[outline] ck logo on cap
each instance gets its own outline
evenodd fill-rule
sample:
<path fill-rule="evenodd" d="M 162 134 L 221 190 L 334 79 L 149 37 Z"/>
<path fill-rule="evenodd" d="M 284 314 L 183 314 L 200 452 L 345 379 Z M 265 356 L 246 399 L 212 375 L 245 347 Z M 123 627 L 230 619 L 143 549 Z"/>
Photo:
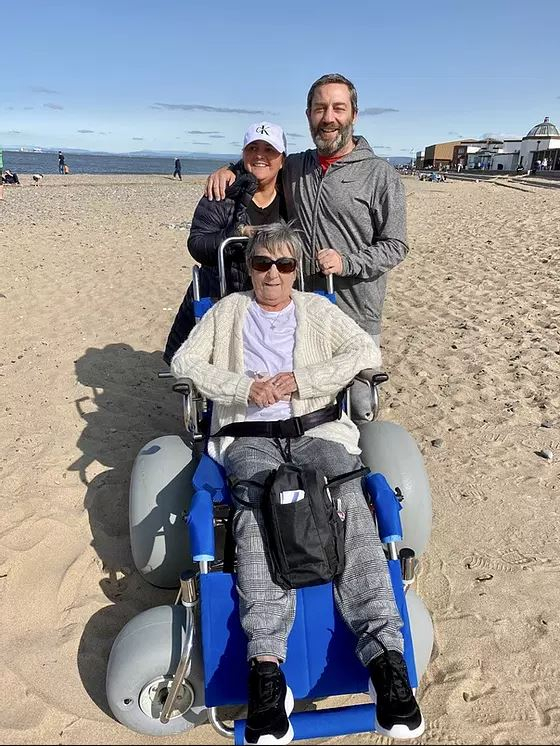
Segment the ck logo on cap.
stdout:
<path fill-rule="evenodd" d="M 261 126 L 257 127 L 256 131 L 258 134 L 270 136 L 270 134 L 267 130 L 265 125 L 259 125 Z"/>

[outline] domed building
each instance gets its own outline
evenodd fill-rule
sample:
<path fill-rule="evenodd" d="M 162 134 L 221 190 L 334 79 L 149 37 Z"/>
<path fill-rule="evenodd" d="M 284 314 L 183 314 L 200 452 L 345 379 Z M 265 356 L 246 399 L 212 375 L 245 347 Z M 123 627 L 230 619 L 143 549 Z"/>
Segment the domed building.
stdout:
<path fill-rule="evenodd" d="M 546 116 L 543 121 L 531 128 L 521 142 L 519 156 L 519 163 L 528 170 L 535 170 L 539 168 L 546 171 L 555 170 L 560 170 L 560 133 L 555 125 Z"/>
<path fill-rule="evenodd" d="M 527 134 L 524 139 L 531 138 L 539 138 L 556 137 L 560 136 L 557 127 L 549 121 L 549 117 L 545 117 L 543 122 L 533 127 Z"/>
<path fill-rule="evenodd" d="M 556 125 L 549 121 L 549 117 L 545 117 L 543 121 L 532 127 L 522 140 L 504 140 L 501 152 L 493 156 L 491 168 L 495 170 L 515 171 L 517 168 L 526 171 L 560 171 L 560 133 Z"/>

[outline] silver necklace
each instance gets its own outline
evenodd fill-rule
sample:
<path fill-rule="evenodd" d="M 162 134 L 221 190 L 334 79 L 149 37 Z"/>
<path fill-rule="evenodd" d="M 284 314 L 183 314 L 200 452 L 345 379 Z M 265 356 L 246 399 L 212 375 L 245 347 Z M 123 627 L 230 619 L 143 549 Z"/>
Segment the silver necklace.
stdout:
<path fill-rule="evenodd" d="M 260 308 L 260 312 L 263 318 L 267 321 L 269 325 L 271 330 L 275 329 L 280 319 L 281 315 L 285 312 L 288 307 L 287 307 L 277 312 L 272 312 L 264 311 L 264 309 Z"/>
<path fill-rule="evenodd" d="M 274 330 L 278 322 L 280 317 L 281 311 L 280 312 L 276 312 L 276 313 L 275 317 L 271 319 L 267 317 L 268 322 L 269 320 L 270 327 L 273 331 Z"/>

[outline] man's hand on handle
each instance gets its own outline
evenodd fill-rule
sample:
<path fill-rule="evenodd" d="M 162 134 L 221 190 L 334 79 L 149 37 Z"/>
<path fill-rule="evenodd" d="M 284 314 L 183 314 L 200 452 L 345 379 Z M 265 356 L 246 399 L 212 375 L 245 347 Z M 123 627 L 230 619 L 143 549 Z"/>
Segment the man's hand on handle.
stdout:
<path fill-rule="evenodd" d="M 341 275 L 343 270 L 343 264 L 341 255 L 333 249 L 324 249 L 317 252 L 317 259 L 321 272 L 326 276 L 334 274 L 335 275 Z"/>

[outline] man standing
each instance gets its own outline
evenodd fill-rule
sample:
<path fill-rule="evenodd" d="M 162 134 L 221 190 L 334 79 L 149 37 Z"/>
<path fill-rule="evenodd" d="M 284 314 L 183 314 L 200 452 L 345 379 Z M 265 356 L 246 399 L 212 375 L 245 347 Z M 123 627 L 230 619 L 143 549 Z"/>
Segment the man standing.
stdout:
<path fill-rule="evenodd" d="M 174 170 L 173 177 L 174 179 L 178 174 L 179 180 L 182 180 L 181 171 L 181 162 L 180 160 L 177 156 L 174 163 Z"/>
<path fill-rule="evenodd" d="M 335 289 L 338 305 L 379 343 L 382 311 L 385 296 L 388 272 L 405 258 L 408 251 L 406 236 L 406 208 L 404 186 L 396 169 L 383 159 L 377 157 L 363 137 L 352 135 L 358 112 L 356 89 L 350 81 L 340 74 L 327 74 L 314 82 L 308 93 L 306 115 L 316 149 L 287 156 L 282 172 L 282 177 L 288 217 L 296 219 L 302 229 L 305 247 L 304 272 L 307 291 L 325 287 L 324 275 L 335 275 Z M 208 178 L 206 192 L 209 199 L 224 197 L 226 186 L 233 182 L 235 174 L 227 168 L 223 168 Z M 233 168 L 239 172 L 240 163 Z"/>
<path fill-rule="evenodd" d="M 59 149 L 58 154 L 58 166 L 59 174 L 64 174 L 64 170 L 65 160 L 64 154 Z"/>

